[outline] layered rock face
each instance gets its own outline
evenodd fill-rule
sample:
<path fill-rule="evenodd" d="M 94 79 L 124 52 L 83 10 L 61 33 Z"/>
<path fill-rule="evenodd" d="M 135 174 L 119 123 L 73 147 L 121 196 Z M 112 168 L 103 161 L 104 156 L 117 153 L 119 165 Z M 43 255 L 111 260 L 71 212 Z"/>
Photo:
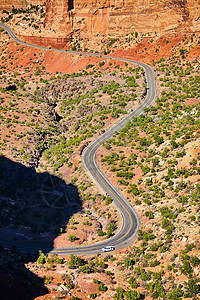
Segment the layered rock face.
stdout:
<path fill-rule="evenodd" d="M 133 32 L 151 33 L 156 31 L 158 33 L 185 31 L 186 32 L 195 32 L 200 30 L 200 0 L 161 0 L 159 1 L 147 0 L 71 0 L 67 1 L 59 0 L 47 0 L 47 11 L 45 21 L 45 26 L 59 28 L 59 33 L 61 36 L 65 36 L 74 31 L 80 32 L 80 36 L 88 37 L 100 35 L 104 34 L 112 37 L 116 37 Z"/>
<path fill-rule="evenodd" d="M 60 0 L 56 0 L 52 1 L 53 0 L 47 0 L 46 5 L 46 14 L 44 22 L 44 27 L 47 29 L 53 29 L 53 27 L 56 31 L 56 34 L 61 37 L 65 37 L 69 35 L 73 30 L 73 24 L 72 19 L 70 16 L 70 12 L 73 8 L 73 1 Z"/>
<path fill-rule="evenodd" d="M 32 4 L 33 5 L 42 4 L 46 1 L 42 0 L 0 0 L 0 10 L 8 10 L 8 11 L 12 9 L 13 6 L 18 9 L 21 8 L 26 8 Z"/>
<path fill-rule="evenodd" d="M 54 33 L 51 32 L 51 36 L 54 35 L 57 37 L 67 37 L 73 33 L 78 33 L 80 37 L 88 38 L 101 36 L 119 37 L 123 35 L 138 32 L 151 35 L 153 33 L 157 32 L 157 34 L 176 33 L 180 31 L 185 32 L 196 32 L 200 30 L 200 0 L 116 0 L 46 0 L 46 15 L 44 23 L 44 28 L 48 31 L 54 29 Z M 23 1 L 0 0 L 0 9 L 5 3 L 5 8 L 10 2 L 17 7 L 22 6 L 26 6 L 31 3 L 36 5 L 44 1 L 38 0 L 21 0 Z"/>
<path fill-rule="evenodd" d="M 30 36 L 18 35 L 19 37 L 20 38 L 27 43 L 38 45 L 46 47 L 57 48 L 64 48 L 69 40 L 68 38 L 60 38 L 48 37 Z"/>

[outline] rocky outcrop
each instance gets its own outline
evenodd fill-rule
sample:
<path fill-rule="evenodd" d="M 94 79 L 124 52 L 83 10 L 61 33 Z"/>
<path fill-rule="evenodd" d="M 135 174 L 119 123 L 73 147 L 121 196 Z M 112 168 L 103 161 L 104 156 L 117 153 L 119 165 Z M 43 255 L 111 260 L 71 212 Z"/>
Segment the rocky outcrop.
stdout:
<path fill-rule="evenodd" d="M 65 47 L 67 43 L 70 40 L 67 38 L 63 38 L 45 37 L 31 36 L 19 35 L 19 38 L 27 43 L 33 44 L 36 45 L 45 46 L 43 47 L 59 48 L 57 49 Z"/>
<path fill-rule="evenodd" d="M 200 30 L 200 0 L 160 0 L 158 1 L 148 0 L 69 0 L 46 0 L 46 13 L 44 25 L 47 35 L 54 35 L 58 37 L 67 37 L 71 34 L 76 33 L 81 37 L 88 38 L 102 36 L 118 37 L 135 32 L 143 33 L 150 36 L 157 31 L 158 35 L 163 33 L 192 32 L 196 32 Z M 44 1 L 38 0 L 18 1 L 4 0 L 0 0 L 0 7 L 8 5 L 12 2 L 12 5 L 19 6 L 19 1 L 22 6 L 30 4 L 28 3 L 36 4 Z"/>
<path fill-rule="evenodd" d="M 59 36 L 64 37 L 69 35 L 73 29 L 73 25 L 72 20 L 70 13 L 71 8 L 73 8 L 70 3 L 72 2 L 73 5 L 73 1 L 60 0 L 56 0 L 52 1 L 53 0 L 47 0 L 46 5 L 46 14 L 44 22 L 44 27 L 48 29 L 57 28 L 56 32 Z"/>
<path fill-rule="evenodd" d="M 70 34 L 70 32 L 80 32 L 80 36 L 88 37 L 100 35 L 104 34 L 112 37 L 116 37 L 133 32 L 149 33 L 150 35 L 156 31 L 157 33 L 176 32 L 181 30 L 187 32 L 200 31 L 200 19 L 199 15 L 200 11 L 200 0 L 162 0 L 158 1 L 142 0 L 86 0 L 73 0 L 66 2 L 62 0 L 48 0 L 47 5 L 47 9 L 45 21 L 46 28 L 53 27 L 59 28 L 59 33 L 61 36 Z"/>
<path fill-rule="evenodd" d="M 42 0 L 0 0 L 0 10 L 8 10 L 8 11 L 12 9 L 13 6 L 18 9 L 21 8 L 26 8 L 32 4 L 33 5 L 42 4 L 46 1 Z"/>

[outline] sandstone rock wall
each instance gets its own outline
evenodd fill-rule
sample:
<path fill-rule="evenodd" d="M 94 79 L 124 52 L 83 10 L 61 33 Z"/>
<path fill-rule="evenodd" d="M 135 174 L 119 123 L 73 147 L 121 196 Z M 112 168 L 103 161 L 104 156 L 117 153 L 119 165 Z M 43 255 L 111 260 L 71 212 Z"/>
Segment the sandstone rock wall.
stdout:
<path fill-rule="evenodd" d="M 60 36 L 66 36 L 71 32 L 73 27 L 70 18 L 69 7 L 70 9 L 70 1 L 62 0 L 57 0 L 51 1 L 53 0 L 47 0 L 46 3 L 46 16 L 44 22 L 44 27 L 47 28 L 56 28 L 56 33 Z"/>
<path fill-rule="evenodd" d="M 159 34 L 167 32 L 175 32 L 180 31 L 191 32 L 200 31 L 200 0 L 129 0 L 71 0 L 67 1 L 59 0 L 47 0 L 47 12 L 45 20 L 45 26 L 59 28 L 59 33 L 61 36 L 69 35 L 72 31 L 80 32 L 80 36 L 88 37 L 105 34 L 110 36 L 115 37 L 137 31 L 150 34 L 155 31 Z"/>
<path fill-rule="evenodd" d="M 8 10 L 8 11 L 12 9 L 13 6 L 18 9 L 21 8 L 25 8 L 31 5 L 31 4 L 33 5 L 42 4 L 46 1 L 44 0 L 0 0 L 0 10 Z"/>
<path fill-rule="evenodd" d="M 27 43 L 38 45 L 46 47 L 57 48 L 64 48 L 69 40 L 70 39 L 64 38 L 55 38 L 47 37 L 29 36 L 19 35 L 19 38 Z"/>
<path fill-rule="evenodd" d="M 157 34 L 184 32 L 195 32 L 200 31 L 200 0 L 114 0 L 46 0 L 46 15 L 44 23 L 44 27 L 48 33 L 51 31 L 51 36 L 60 37 L 67 37 L 74 32 L 79 34 L 82 37 L 89 37 L 104 36 L 117 37 L 134 32 L 147 33 L 151 34 L 157 32 Z M 12 4 L 19 8 L 20 4 L 22 7 L 27 6 L 31 3 L 36 4 L 43 2 L 42 0 L 13 0 L 0 0 L 0 9 L 4 8 Z"/>
<path fill-rule="evenodd" d="M 80 0 L 74 0 L 74 7 L 75 9 L 90 8 L 99 8 L 112 7 L 110 6 L 117 7 L 123 7 L 127 1 L 125 1 L 127 0 L 86 0 L 88 1 Z M 134 2 L 132 1 L 128 1 L 129 2 Z"/>

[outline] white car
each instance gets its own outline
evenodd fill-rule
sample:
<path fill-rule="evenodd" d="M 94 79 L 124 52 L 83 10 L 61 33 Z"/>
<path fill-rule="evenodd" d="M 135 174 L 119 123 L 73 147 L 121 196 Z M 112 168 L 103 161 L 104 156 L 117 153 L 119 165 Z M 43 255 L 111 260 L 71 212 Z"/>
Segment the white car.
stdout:
<path fill-rule="evenodd" d="M 103 250 L 101 251 L 106 252 L 115 250 L 115 247 L 111 246 L 107 246 L 101 249 Z"/>

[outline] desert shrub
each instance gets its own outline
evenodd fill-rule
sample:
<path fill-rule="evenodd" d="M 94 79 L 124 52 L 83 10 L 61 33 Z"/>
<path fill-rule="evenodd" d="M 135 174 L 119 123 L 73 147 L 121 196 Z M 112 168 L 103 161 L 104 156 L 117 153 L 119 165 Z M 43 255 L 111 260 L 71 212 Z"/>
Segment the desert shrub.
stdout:
<path fill-rule="evenodd" d="M 97 284 L 100 284 L 100 281 L 97 279 L 93 278 L 93 282 Z"/>
<path fill-rule="evenodd" d="M 124 292 L 124 299 L 137 300 L 138 300 L 143 298 L 139 291 L 135 291 L 135 290 L 133 291 L 132 290 Z"/>
<path fill-rule="evenodd" d="M 150 248 L 151 251 L 156 251 L 160 248 L 159 247 L 158 245 L 154 243 L 153 245 L 152 243 L 152 246 Z"/>
<path fill-rule="evenodd" d="M 133 266 L 135 265 L 135 259 L 131 258 L 132 257 L 128 257 L 126 259 L 125 257 L 124 263 L 124 267 L 126 268 L 130 268 L 128 269 L 133 270 Z"/>
<path fill-rule="evenodd" d="M 116 293 L 114 297 L 116 299 L 124 299 L 123 293 L 124 295 L 124 291 L 121 287 L 117 287 L 116 289 Z"/>
<path fill-rule="evenodd" d="M 182 285 L 179 285 L 177 289 L 176 287 L 176 289 L 172 291 L 167 294 L 167 298 L 171 300 L 179 300 L 183 299 L 183 295 L 184 293 L 182 289 Z"/>
<path fill-rule="evenodd" d="M 75 235 L 73 234 L 68 236 L 70 237 L 69 238 L 70 242 L 73 242 L 77 239 Z"/>
<path fill-rule="evenodd" d="M 79 266 L 83 266 L 85 262 L 84 261 L 83 259 L 82 259 L 78 256 L 71 254 L 70 256 L 70 260 L 68 264 L 69 264 L 69 268 L 71 269 L 75 269 L 79 267 Z"/>
<path fill-rule="evenodd" d="M 199 265 L 200 263 L 200 259 L 198 257 L 194 256 L 192 256 L 191 258 L 190 256 L 190 261 L 191 263 L 194 267 Z"/>
<path fill-rule="evenodd" d="M 154 215 L 152 211 L 146 211 L 145 214 L 149 219 L 154 219 Z"/>
<path fill-rule="evenodd" d="M 40 249 L 39 254 L 39 256 L 37 260 L 38 263 L 40 264 L 44 264 L 45 262 L 45 256 Z"/>
<path fill-rule="evenodd" d="M 79 268 L 80 272 L 84 273 L 89 274 L 94 272 L 93 266 L 92 266 L 88 264 L 86 265 L 80 266 Z"/>
<path fill-rule="evenodd" d="M 154 267 L 159 265 L 160 263 L 157 259 L 154 261 L 150 262 L 150 267 Z"/>
<path fill-rule="evenodd" d="M 104 234 L 103 229 L 101 227 L 98 231 L 98 236 L 103 236 Z"/>
<path fill-rule="evenodd" d="M 107 196 L 105 200 L 105 204 L 107 205 L 111 204 L 113 200 L 112 199 L 111 197 Z"/>
<path fill-rule="evenodd" d="M 107 238 L 108 238 L 112 236 L 116 226 L 115 225 L 114 223 L 108 223 L 106 229 L 107 229 L 107 233 L 106 234 Z"/>
<path fill-rule="evenodd" d="M 98 290 L 104 292 L 106 292 L 108 288 L 106 287 L 104 283 L 100 283 L 98 286 Z"/>
<path fill-rule="evenodd" d="M 139 283 L 134 279 L 136 278 L 130 277 L 129 281 L 128 281 L 131 286 L 131 287 L 137 289 L 135 288 L 139 287 Z"/>
<path fill-rule="evenodd" d="M 97 295 L 96 293 L 92 293 L 88 296 L 92 299 L 94 299 L 98 296 Z"/>
<path fill-rule="evenodd" d="M 189 276 L 190 278 L 192 273 L 192 268 L 190 264 L 187 260 L 184 259 L 182 262 L 183 264 L 181 268 L 181 272 L 184 274 Z"/>
<path fill-rule="evenodd" d="M 197 280 L 191 279 L 189 281 L 184 284 L 186 284 L 185 289 L 184 297 L 187 298 L 191 297 L 195 297 L 196 295 L 200 293 L 200 285 L 197 284 Z"/>
<path fill-rule="evenodd" d="M 141 240 L 143 239 L 145 241 L 152 240 L 156 237 L 155 236 L 152 232 L 153 232 L 150 228 L 147 232 L 140 230 L 138 230 L 138 239 Z"/>

